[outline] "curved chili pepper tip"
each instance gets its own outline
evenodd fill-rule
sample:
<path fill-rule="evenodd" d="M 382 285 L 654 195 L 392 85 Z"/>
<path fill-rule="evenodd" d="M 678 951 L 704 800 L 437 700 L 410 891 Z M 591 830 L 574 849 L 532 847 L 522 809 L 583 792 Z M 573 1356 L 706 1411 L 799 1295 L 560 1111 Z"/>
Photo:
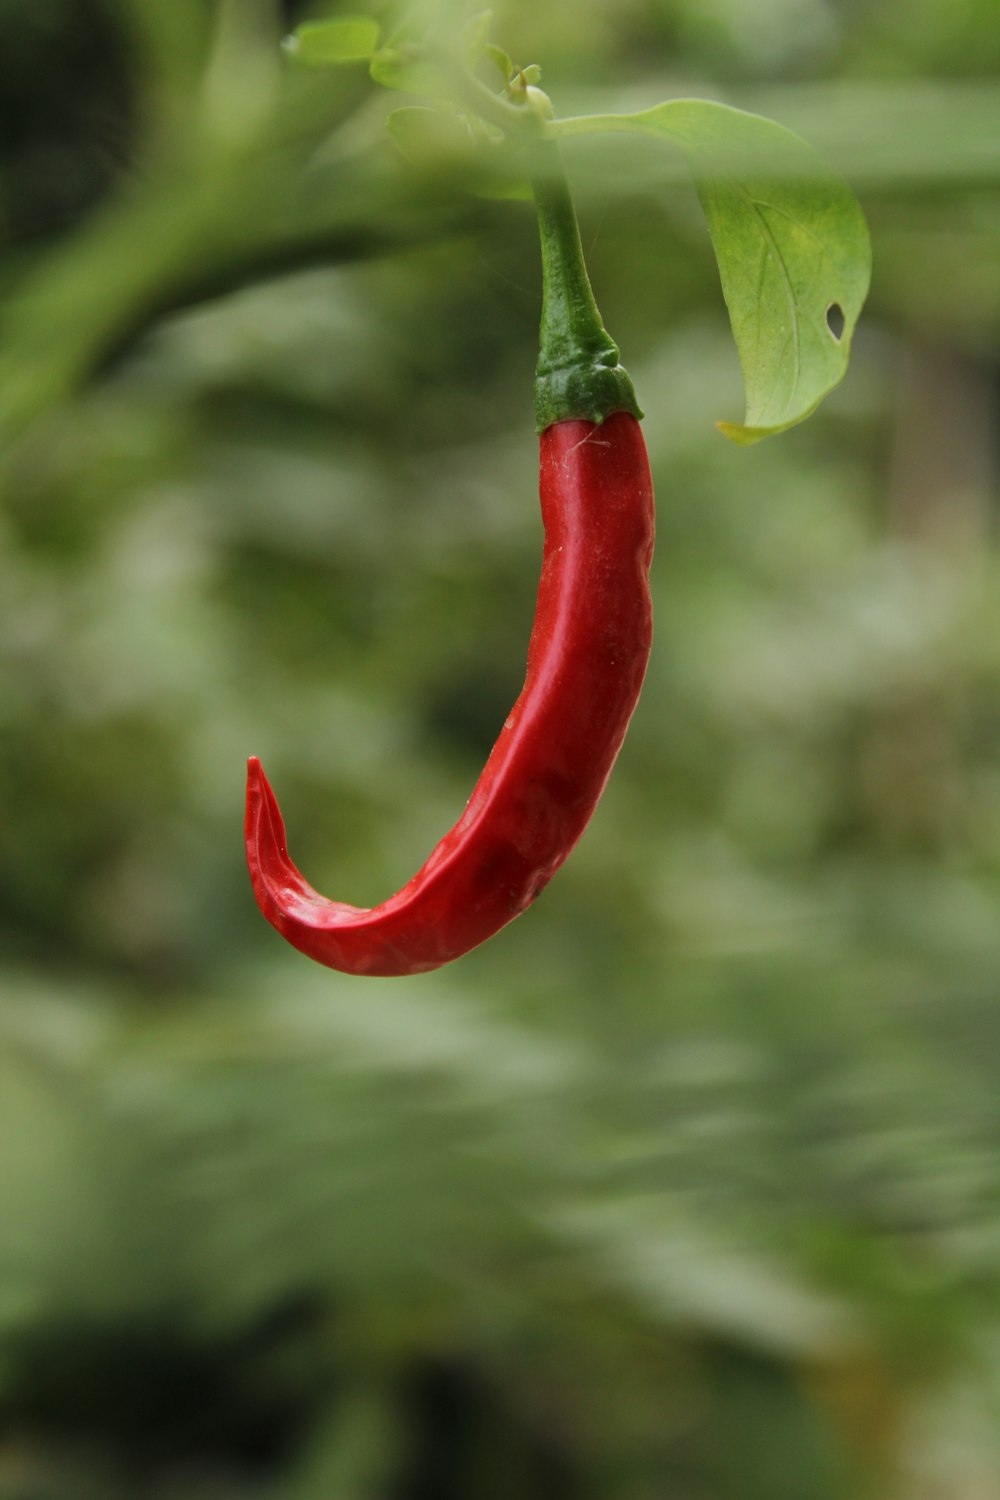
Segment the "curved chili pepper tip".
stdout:
<path fill-rule="evenodd" d="M 258 757 L 252 755 L 248 760 L 245 832 L 248 852 L 252 847 L 251 873 L 256 897 L 264 914 L 277 926 L 283 912 L 296 900 L 308 902 L 310 897 L 323 901 L 303 879 L 287 853 L 285 824 L 276 798 Z"/>
<path fill-rule="evenodd" d="M 641 429 L 634 416 L 621 410 L 602 422 L 575 420 L 555 422 L 540 437 L 540 490 L 545 537 L 542 567 L 524 685 L 460 818 L 412 879 L 387 901 L 369 910 L 327 900 L 307 883 L 289 857 L 280 809 L 257 757 L 247 763 L 246 850 L 256 898 L 265 917 L 296 948 L 329 967 L 353 974 L 405 975 L 436 968 L 482 943 L 529 906 L 575 846 L 598 803 L 637 702 L 650 649 L 652 625 L 648 576 L 653 544 L 653 491 Z"/>

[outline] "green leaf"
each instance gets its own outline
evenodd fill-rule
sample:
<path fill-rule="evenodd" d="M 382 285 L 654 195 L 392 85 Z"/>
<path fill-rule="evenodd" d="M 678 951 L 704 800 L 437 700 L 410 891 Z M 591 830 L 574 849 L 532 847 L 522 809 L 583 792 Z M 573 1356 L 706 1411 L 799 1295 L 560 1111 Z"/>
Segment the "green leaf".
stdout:
<path fill-rule="evenodd" d="M 483 49 L 484 55 L 499 70 L 505 85 L 509 82 L 514 72 L 514 65 L 509 55 L 501 48 L 494 44 L 486 43 Z"/>
<path fill-rule="evenodd" d="M 503 200 L 532 201 L 530 184 L 519 173 L 505 170 L 505 162 L 494 145 L 473 136 L 465 117 L 427 106 L 404 106 L 391 112 L 387 119 L 388 130 L 400 152 L 411 165 L 426 170 L 439 171 L 450 167 L 462 171 L 466 178 L 464 186 L 478 197 Z"/>
<path fill-rule="evenodd" d="M 633 115 L 584 117 L 552 122 L 562 137 L 594 132 L 634 131 L 667 140 L 685 152 L 708 224 L 743 373 L 747 409 L 743 423 L 719 421 L 719 429 L 735 442 L 747 444 L 789 428 L 808 416 L 845 375 L 853 332 L 868 289 L 871 266 L 870 238 L 861 208 L 847 184 L 798 135 L 767 119 L 706 100 L 675 100 Z"/>
<path fill-rule="evenodd" d="M 284 50 L 297 61 L 309 66 L 319 68 L 369 60 L 376 51 L 379 35 L 379 24 L 371 17 L 343 16 L 320 22 L 310 22 L 300 25 L 284 42 Z"/>
<path fill-rule="evenodd" d="M 382 87 L 432 98 L 447 99 L 448 89 L 438 70 L 428 58 L 423 48 L 414 44 L 404 43 L 398 46 L 387 46 L 378 50 L 371 60 L 370 73 L 372 80 Z"/>
<path fill-rule="evenodd" d="M 424 106 L 405 106 L 392 111 L 386 120 L 389 132 L 402 155 L 415 166 L 437 168 L 450 163 L 467 163 L 474 154 L 474 146 L 467 124 L 455 114 Z"/>

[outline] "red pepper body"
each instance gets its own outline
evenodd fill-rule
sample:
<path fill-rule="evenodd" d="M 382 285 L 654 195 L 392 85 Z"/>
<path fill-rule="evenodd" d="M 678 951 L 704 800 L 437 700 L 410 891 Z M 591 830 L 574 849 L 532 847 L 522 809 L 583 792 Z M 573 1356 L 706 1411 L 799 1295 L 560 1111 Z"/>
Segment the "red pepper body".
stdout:
<path fill-rule="evenodd" d="M 581 420 L 557 421 L 540 437 L 540 495 L 545 538 L 542 569 L 524 684 L 462 815 L 410 882 L 383 904 L 367 910 L 328 900 L 308 886 L 287 853 L 284 825 L 276 799 L 256 757 L 249 761 L 246 820 L 247 855 L 256 898 L 264 915 L 291 944 L 324 965 L 353 974 L 400 976 L 435 969 L 483 942 L 529 906 L 564 861 L 585 829 L 611 772 L 640 693 L 651 644 L 651 609 L 648 578 L 654 535 L 653 491 L 644 442 L 637 418 L 620 410 L 600 424 Z"/>

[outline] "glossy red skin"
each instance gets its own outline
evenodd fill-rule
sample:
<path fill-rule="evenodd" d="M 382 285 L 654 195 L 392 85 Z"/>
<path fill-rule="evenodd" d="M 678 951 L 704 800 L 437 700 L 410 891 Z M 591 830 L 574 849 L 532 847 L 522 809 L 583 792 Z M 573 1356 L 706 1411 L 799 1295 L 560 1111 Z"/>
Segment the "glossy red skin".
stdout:
<path fill-rule="evenodd" d="M 287 854 L 284 824 L 274 794 L 256 757 L 249 761 L 245 843 L 255 895 L 263 914 L 292 945 L 330 968 L 357 975 L 405 976 L 437 968 L 482 943 L 529 906 L 578 842 L 604 789 L 640 693 L 651 644 L 652 619 L 648 577 L 654 538 L 653 490 L 642 432 L 635 417 L 620 411 L 599 425 L 584 421 L 555 422 L 540 438 L 540 495 L 545 537 L 542 568 L 524 685 L 461 816 L 414 877 L 396 895 L 370 910 L 330 901 L 309 887 Z"/>

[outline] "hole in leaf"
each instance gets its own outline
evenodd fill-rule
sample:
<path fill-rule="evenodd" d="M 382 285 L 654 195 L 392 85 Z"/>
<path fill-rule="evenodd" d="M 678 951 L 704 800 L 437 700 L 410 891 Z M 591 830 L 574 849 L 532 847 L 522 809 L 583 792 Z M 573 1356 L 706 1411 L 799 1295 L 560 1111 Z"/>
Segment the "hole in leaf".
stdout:
<path fill-rule="evenodd" d="M 826 319 L 827 325 L 834 339 L 839 342 L 844 331 L 846 320 L 843 310 L 839 303 L 833 301 L 826 310 Z"/>

